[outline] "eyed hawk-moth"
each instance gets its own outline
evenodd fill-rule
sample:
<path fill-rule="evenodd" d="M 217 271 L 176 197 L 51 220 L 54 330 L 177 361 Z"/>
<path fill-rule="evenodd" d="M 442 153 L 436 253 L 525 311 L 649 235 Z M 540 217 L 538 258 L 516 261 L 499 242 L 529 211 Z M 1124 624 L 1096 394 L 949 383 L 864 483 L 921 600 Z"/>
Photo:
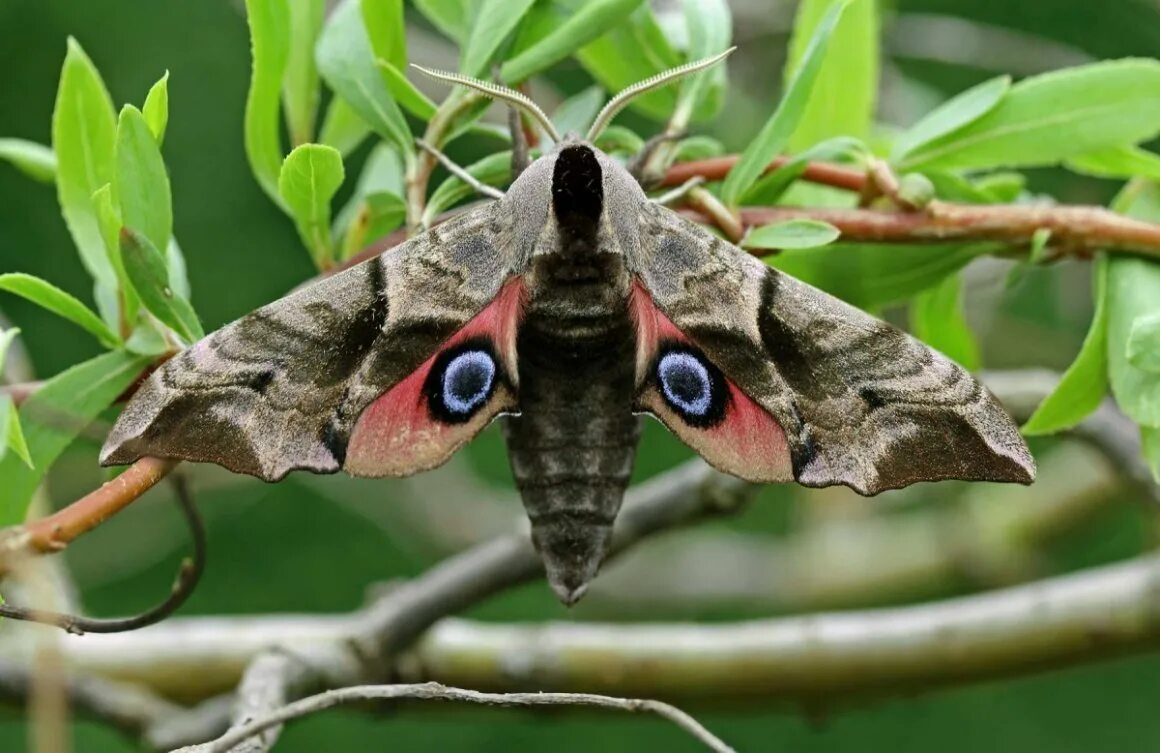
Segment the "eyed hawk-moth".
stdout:
<path fill-rule="evenodd" d="M 604 558 L 634 461 L 639 436 L 638 413 L 655 416 L 714 467 L 745 479 L 820 487 L 841 484 L 868 495 L 922 481 L 951 479 L 1031 482 L 1035 464 L 1014 423 L 983 386 L 964 369 L 910 336 L 766 264 L 647 197 L 632 174 L 586 139 L 568 137 L 525 169 L 502 198 L 461 214 L 358 266 L 320 280 L 207 336 L 154 371 L 127 405 L 103 447 L 102 464 L 127 464 L 145 455 L 208 462 L 274 482 L 294 469 L 365 476 L 402 476 L 438 466 L 500 414 L 513 471 L 550 584 L 565 604 L 578 600 Z"/>

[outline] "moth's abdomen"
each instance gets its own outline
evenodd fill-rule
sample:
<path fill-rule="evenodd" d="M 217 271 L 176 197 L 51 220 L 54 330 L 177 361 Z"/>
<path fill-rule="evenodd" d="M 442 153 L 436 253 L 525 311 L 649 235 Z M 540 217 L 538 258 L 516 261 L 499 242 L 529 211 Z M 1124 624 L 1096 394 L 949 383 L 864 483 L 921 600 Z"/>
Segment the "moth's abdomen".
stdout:
<path fill-rule="evenodd" d="M 514 476 L 532 526 L 532 539 L 543 558 L 549 581 L 563 603 L 575 603 L 596 573 L 604 557 L 631 472 L 638 439 L 638 421 L 632 412 L 635 338 L 626 313 L 617 306 L 600 321 L 587 317 L 582 326 L 569 331 L 564 318 L 547 311 L 530 311 L 518 339 L 521 416 L 506 419 L 505 432 Z"/>

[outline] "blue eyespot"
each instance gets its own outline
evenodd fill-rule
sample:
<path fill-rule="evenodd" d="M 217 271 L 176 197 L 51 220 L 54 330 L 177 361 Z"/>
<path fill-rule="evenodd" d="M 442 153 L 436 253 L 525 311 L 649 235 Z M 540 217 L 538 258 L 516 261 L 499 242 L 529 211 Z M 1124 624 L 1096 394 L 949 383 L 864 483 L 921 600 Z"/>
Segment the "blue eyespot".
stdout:
<path fill-rule="evenodd" d="M 709 373 L 705 366 L 692 354 L 684 352 L 669 352 L 660 359 L 657 369 L 660 384 L 666 398 L 684 413 L 700 416 L 704 415 L 710 410 L 712 399 L 712 386 Z"/>
<path fill-rule="evenodd" d="M 443 371 L 441 396 L 443 405 L 450 413 L 465 416 L 472 413 L 486 402 L 492 391 L 496 374 L 496 365 L 490 353 L 482 350 L 466 350 L 454 356 L 446 365 Z"/>
<path fill-rule="evenodd" d="M 681 345 L 663 352 L 656 364 L 656 378 L 661 394 L 665 401 L 683 420 L 692 425 L 703 428 L 715 425 L 724 418 L 726 397 L 725 381 L 719 370 L 700 353 Z"/>

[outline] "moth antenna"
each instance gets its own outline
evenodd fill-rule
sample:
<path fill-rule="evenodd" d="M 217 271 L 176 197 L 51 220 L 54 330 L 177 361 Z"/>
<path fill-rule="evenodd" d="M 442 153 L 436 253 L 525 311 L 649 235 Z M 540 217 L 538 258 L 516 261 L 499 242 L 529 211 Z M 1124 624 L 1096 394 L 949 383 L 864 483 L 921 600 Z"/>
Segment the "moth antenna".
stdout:
<path fill-rule="evenodd" d="M 518 91 L 501 85 L 454 73 L 424 68 L 418 65 L 412 64 L 413 67 L 428 76 L 447 83 L 462 85 L 477 90 L 485 95 L 505 102 L 524 111 L 536 119 L 552 139 L 557 142 L 562 140 L 554 125 L 545 113 L 529 98 Z"/>
<path fill-rule="evenodd" d="M 659 73 L 645 80 L 632 85 L 620 92 L 607 103 L 597 116 L 586 136 L 587 141 L 592 142 L 608 125 L 615 116 L 634 98 L 645 93 L 669 84 L 676 80 L 705 69 L 721 61 L 734 51 L 737 47 L 731 47 L 723 52 L 711 57 L 687 63 L 678 67 Z"/>

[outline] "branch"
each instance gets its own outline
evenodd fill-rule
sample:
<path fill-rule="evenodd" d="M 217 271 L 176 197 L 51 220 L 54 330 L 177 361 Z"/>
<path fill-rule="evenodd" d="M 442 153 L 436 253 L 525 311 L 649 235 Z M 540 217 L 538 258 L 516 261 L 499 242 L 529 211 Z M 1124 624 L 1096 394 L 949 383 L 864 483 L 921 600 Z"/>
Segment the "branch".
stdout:
<path fill-rule="evenodd" d="M 672 187 L 680 185 L 693 177 L 700 177 L 708 181 L 722 181 L 739 159 L 737 155 L 721 157 L 675 164 L 669 168 L 659 186 L 664 187 Z M 856 169 L 823 162 L 809 162 L 800 179 L 858 193 L 862 191 L 866 183 L 866 176 L 864 172 Z M 767 174 L 781 167 L 790 161 L 790 157 L 782 156 L 774 159 L 764 172 Z"/>
<path fill-rule="evenodd" d="M 66 507 L 42 519 L 0 531 L 0 574 L 10 569 L 13 563 L 24 557 L 60 551 L 76 538 L 98 526 L 130 504 L 163 479 L 177 466 L 179 461 L 143 458 L 110 481 Z"/>
<path fill-rule="evenodd" d="M 226 753 L 248 738 L 283 722 L 346 703 L 379 700 L 436 700 L 480 704 L 503 707 L 586 706 L 638 713 L 647 712 L 656 714 L 672 722 L 716 753 L 733 753 L 733 749 L 711 733 L 691 716 L 675 707 L 658 701 L 620 698 L 601 695 L 564 693 L 521 693 L 493 694 L 429 683 L 408 685 L 361 686 L 329 691 L 297 701 L 224 735 L 208 748 L 208 753 Z"/>
<path fill-rule="evenodd" d="M 1100 250 L 1117 251 L 1160 256 L 1160 225 L 1129 218 L 1099 207 L 1026 205 L 970 205 L 933 201 L 924 210 L 911 212 L 862 209 L 843 209 L 768 207 L 742 208 L 741 223 L 746 227 L 804 218 L 826 221 L 838 228 L 845 242 L 912 243 L 939 241 L 992 241 L 1027 246 L 1038 229 L 1050 229 L 1052 247 L 1060 254 L 1086 257 Z M 759 256 L 769 252 L 756 249 L 750 252 Z"/>

